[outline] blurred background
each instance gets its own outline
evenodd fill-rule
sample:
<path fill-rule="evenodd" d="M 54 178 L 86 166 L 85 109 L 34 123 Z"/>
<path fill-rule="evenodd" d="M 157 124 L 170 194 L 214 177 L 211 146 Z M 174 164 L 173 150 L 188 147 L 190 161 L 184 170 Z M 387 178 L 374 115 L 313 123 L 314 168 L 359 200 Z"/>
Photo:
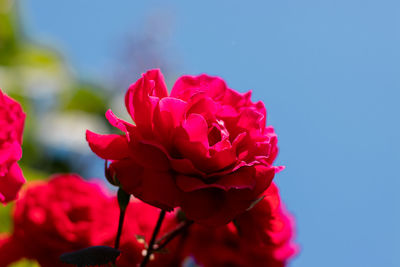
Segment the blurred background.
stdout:
<path fill-rule="evenodd" d="M 103 163 L 91 153 L 84 139 L 85 128 L 106 134 L 112 131 L 104 119 L 104 113 L 110 106 L 118 116 L 127 118 L 123 103 L 124 93 L 129 84 L 136 81 L 141 73 L 151 68 L 161 68 L 170 89 L 177 76 L 206 73 L 223 77 L 230 87 L 242 92 L 253 89 L 253 101 L 262 100 L 266 104 L 269 124 L 274 126 L 279 137 L 280 153 L 276 164 L 288 167 L 275 178 L 287 207 L 297 219 L 297 241 L 301 248 L 300 254 L 289 264 L 293 267 L 381 266 L 392 267 L 400 266 L 400 214 L 399 210 L 400 160 L 400 2 L 393 0 L 372 1 L 368 0 L 238 1 L 118 1 L 118 5 L 105 0 L 90 1 L 74 0 L 66 1 L 0 0 L 0 88 L 22 103 L 27 116 L 21 165 L 28 180 L 43 179 L 56 172 L 76 172 L 87 178 L 103 176 Z M 0 207 L 0 232 L 9 230 L 9 206 Z M 30 263 L 23 262 L 15 266 L 34 266 Z"/>

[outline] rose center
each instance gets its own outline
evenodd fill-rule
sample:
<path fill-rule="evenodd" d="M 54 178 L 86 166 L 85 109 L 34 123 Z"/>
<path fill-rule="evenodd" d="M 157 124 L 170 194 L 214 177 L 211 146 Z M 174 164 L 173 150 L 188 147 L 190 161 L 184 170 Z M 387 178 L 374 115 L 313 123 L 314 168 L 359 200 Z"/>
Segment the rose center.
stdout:
<path fill-rule="evenodd" d="M 208 135 L 209 146 L 213 146 L 217 143 L 229 137 L 229 133 L 225 127 L 223 121 L 218 119 L 210 125 L 212 126 L 210 128 L 209 126 Z"/>

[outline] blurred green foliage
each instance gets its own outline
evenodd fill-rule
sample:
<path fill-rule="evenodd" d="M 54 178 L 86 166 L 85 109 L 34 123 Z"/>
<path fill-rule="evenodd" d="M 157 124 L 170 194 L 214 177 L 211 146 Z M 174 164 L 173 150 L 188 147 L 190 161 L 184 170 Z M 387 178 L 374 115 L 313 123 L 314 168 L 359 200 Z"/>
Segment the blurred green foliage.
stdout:
<path fill-rule="evenodd" d="M 0 0 L 0 88 L 21 104 L 26 114 L 25 126 L 23 140 L 23 156 L 19 163 L 27 181 L 46 179 L 52 174 L 62 172 L 79 172 L 74 164 L 67 158 L 76 157 L 76 152 L 64 151 L 60 152 L 50 144 L 46 144 L 46 140 L 39 128 L 44 117 L 48 115 L 61 114 L 78 111 L 105 122 L 104 116 L 110 98 L 106 89 L 97 83 L 79 80 L 71 73 L 62 56 L 56 49 L 35 43 L 25 35 L 20 21 L 18 9 L 18 1 Z M 11 228 L 10 214 L 13 206 L 13 202 L 5 206 L 0 206 L 0 232 L 10 232 Z M 38 264 L 28 261 L 22 261 L 11 266 L 14 267 L 31 266 L 39 266 Z M 57 131 L 51 125 L 47 125 L 51 131 Z"/>
<path fill-rule="evenodd" d="M 45 114 L 61 114 L 76 111 L 82 112 L 105 122 L 104 115 L 108 105 L 109 98 L 108 91 L 103 87 L 95 83 L 78 79 L 73 75 L 60 54 L 56 49 L 35 43 L 25 35 L 19 18 L 18 1 L 0 0 L 0 86 L 7 94 L 21 103 L 26 114 L 23 145 L 23 157 L 21 161 L 24 166 L 49 174 L 60 172 L 78 172 L 67 158 L 66 152 L 60 157 L 54 155 L 57 148 L 46 146 L 46 137 L 40 136 L 38 128 Z M 58 129 L 51 129 L 49 124 L 50 131 L 55 131 Z"/>
<path fill-rule="evenodd" d="M 98 92 L 104 92 L 104 90 L 95 85 L 90 84 L 86 83 L 86 84 L 82 83 L 71 90 L 64 92 L 64 96 L 61 98 L 63 102 L 62 105 L 65 110 L 78 110 L 101 115 L 104 115 L 107 109 L 107 99 L 105 94 L 101 94 Z"/>
<path fill-rule="evenodd" d="M 109 92 L 102 85 L 76 78 L 70 71 L 63 58 L 56 49 L 32 42 L 24 33 L 18 11 L 18 1 L 0 0 L 0 88 L 21 104 L 26 115 L 22 149 L 23 149 L 23 156 L 19 163 L 28 182 L 24 185 L 25 189 L 32 181 L 46 179 L 53 174 L 63 172 L 80 172 L 77 166 L 84 166 L 85 163 L 74 164 L 79 158 L 79 151 L 68 150 L 68 145 L 63 144 L 62 149 L 55 147 L 54 141 L 46 143 L 47 139 L 52 139 L 44 134 L 48 132 L 58 131 L 56 127 L 45 122 L 46 130 L 40 128 L 46 117 L 59 116 L 66 114 L 79 114 L 87 120 L 91 118 L 95 121 L 104 122 L 105 128 L 109 127 L 104 118 L 104 114 L 109 104 L 110 99 Z M 11 214 L 15 203 L 10 203 L 0 207 L 0 233 L 11 232 L 12 228 Z M 25 259 L 8 266 L 11 267 L 39 267 L 38 263 Z"/>
<path fill-rule="evenodd" d="M 10 215 L 12 207 L 12 205 L 5 205 L 7 206 L 2 206 L 0 209 L 0 233 L 9 232 L 10 232 L 11 228 Z"/>
<path fill-rule="evenodd" d="M 15 57 L 18 51 L 18 43 L 16 29 L 17 25 L 15 15 L 14 13 L 7 12 L 7 9 L 9 9 L 10 1 L 4 0 L 0 0 L 0 65 L 10 65 Z"/>

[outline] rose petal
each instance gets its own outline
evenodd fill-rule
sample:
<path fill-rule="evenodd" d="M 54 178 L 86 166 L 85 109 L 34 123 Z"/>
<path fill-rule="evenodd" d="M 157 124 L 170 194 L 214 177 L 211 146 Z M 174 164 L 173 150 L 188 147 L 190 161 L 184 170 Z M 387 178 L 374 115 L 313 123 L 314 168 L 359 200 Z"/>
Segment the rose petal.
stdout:
<path fill-rule="evenodd" d="M 171 97 L 178 98 L 187 101 L 190 97 L 199 92 L 204 92 L 214 100 L 222 99 L 225 93 L 227 87 L 224 81 L 218 77 L 214 77 L 206 75 L 207 74 L 203 74 L 198 76 L 181 76 L 175 83 L 171 91 Z"/>
<path fill-rule="evenodd" d="M 270 185 L 275 173 L 275 169 L 261 164 L 250 167 L 254 172 L 253 176 L 255 183 L 252 189 L 245 188 L 241 189 L 231 189 L 226 191 L 222 189 L 213 187 L 211 188 L 205 188 L 188 192 L 181 191 L 181 206 L 188 218 L 192 219 L 201 224 L 212 226 L 221 225 L 228 222 L 248 208 L 260 195 Z M 205 206 L 201 206 L 203 202 Z"/>
<path fill-rule="evenodd" d="M 128 140 L 129 142 L 129 134 L 135 127 L 135 126 L 123 120 L 118 118 L 112 111 L 110 108 L 106 113 L 105 115 L 107 119 L 111 125 L 117 128 L 123 132 L 127 134 Z"/>
<path fill-rule="evenodd" d="M 130 159 L 126 160 L 122 160 L 114 162 L 110 165 L 110 170 L 113 175 L 115 175 L 125 191 L 132 194 L 136 197 L 147 203 L 169 211 L 176 207 L 177 203 L 178 191 L 171 175 L 169 172 L 164 172 L 145 168 L 136 162 Z"/>
<path fill-rule="evenodd" d="M 174 138 L 174 145 L 177 151 L 177 157 L 188 158 L 194 165 L 197 169 L 202 170 L 201 161 L 204 157 L 209 156 L 208 149 L 208 132 L 207 123 L 201 115 L 195 114 L 191 114 L 188 119 L 184 122 L 182 126 L 177 128 Z"/>
<path fill-rule="evenodd" d="M 207 123 L 203 116 L 202 116 L 198 114 L 190 114 L 188 118 L 182 123 L 182 127 L 185 131 L 190 142 L 197 142 L 201 143 L 204 147 L 208 148 L 208 128 Z"/>
<path fill-rule="evenodd" d="M 4 93 L 2 91 L 0 87 L 0 116 L 6 115 L 7 119 L 5 118 L 0 118 L 0 128 L 10 128 L 11 132 L 11 139 L 17 141 L 21 146 L 25 119 L 26 116 L 22 109 L 21 105 L 15 100 L 9 97 Z M 4 110 L 5 114 L 1 111 Z M 0 133 L 0 139 L 2 134 Z M 5 123 L 3 126 L 3 121 Z"/>
<path fill-rule="evenodd" d="M 275 167 L 271 166 L 267 166 L 262 164 L 254 165 L 256 173 L 255 174 L 255 178 L 256 184 L 254 188 L 254 195 L 258 195 L 265 191 L 270 185 L 275 175 L 276 171 Z"/>
<path fill-rule="evenodd" d="M 186 175 L 191 175 L 203 177 L 207 175 L 203 172 L 197 169 L 189 159 L 184 158 L 180 159 L 170 158 L 171 165 L 173 169 L 174 170 L 179 173 Z"/>
<path fill-rule="evenodd" d="M 188 193 L 181 193 L 180 198 L 180 205 L 185 214 L 187 218 L 193 220 L 197 222 L 201 222 L 211 217 L 215 216 L 216 213 L 222 210 L 225 204 L 224 199 L 225 195 L 223 190 L 216 188 L 208 188 L 210 189 L 192 191 Z"/>
<path fill-rule="evenodd" d="M 222 101 L 223 104 L 238 108 L 242 107 L 246 104 L 247 100 L 251 97 L 251 91 L 249 91 L 245 93 L 241 93 L 236 91 L 229 88 L 226 89 L 228 90 L 226 90 L 223 98 Z"/>
<path fill-rule="evenodd" d="M 12 142 L 3 144 L 0 147 L 0 166 L 8 166 L 13 163 L 19 160 L 22 156 L 22 150 L 20 144 L 16 141 Z M 0 167 L 0 175 L 2 175 L 2 168 Z"/>
<path fill-rule="evenodd" d="M 155 134 L 160 141 L 164 144 L 167 149 L 171 149 L 172 136 L 175 128 L 179 126 L 184 117 L 185 109 L 187 103 L 179 99 L 169 97 L 165 97 L 160 100 L 155 110 L 153 119 L 154 129 Z"/>
<path fill-rule="evenodd" d="M 181 206 L 188 219 L 194 220 L 198 223 L 214 227 L 225 224 L 232 220 L 236 216 L 241 213 L 257 198 L 253 196 L 252 190 L 242 189 L 244 190 L 235 190 L 233 189 L 226 191 L 216 188 L 208 188 L 206 189 L 193 191 L 188 193 L 182 193 L 181 196 L 182 201 Z"/>
<path fill-rule="evenodd" d="M 142 181 L 143 177 L 144 168 L 131 159 L 124 159 L 122 160 L 115 161 L 110 164 L 109 169 L 110 174 L 114 177 L 121 183 L 122 187 L 125 191 L 129 193 L 133 193 L 137 188 L 141 186 Z"/>
<path fill-rule="evenodd" d="M 5 203 L 9 202 L 10 201 L 15 200 L 20 189 L 25 182 L 25 180 L 23 176 L 22 171 L 16 162 L 12 164 L 8 172 L 8 173 L 3 176 L 0 176 L 0 202 Z"/>
<path fill-rule="evenodd" d="M 194 114 L 198 114 L 202 116 L 207 122 L 209 124 L 214 121 L 216 119 L 215 115 L 217 111 L 217 105 L 212 98 L 208 97 L 205 93 L 201 92 L 196 94 L 191 97 L 187 107 L 186 115 Z"/>
<path fill-rule="evenodd" d="M 144 177 L 142 185 L 140 192 L 136 192 L 135 196 L 147 203 L 165 210 L 170 211 L 175 208 L 178 204 L 178 200 L 179 192 L 176 186 L 172 176 L 169 172 L 158 172 L 154 170 L 149 169 L 145 169 L 144 174 L 143 172 Z"/>
<path fill-rule="evenodd" d="M 131 158 L 135 160 L 139 164 L 145 168 L 154 169 L 160 171 L 166 171 L 170 169 L 170 164 L 169 160 L 167 156 L 167 152 L 161 147 L 157 145 L 150 142 L 142 141 L 137 141 L 139 142 L 134 142 L 130 144 Z"/>
<path fill-rule="evenodd" d="M 247 108 L 243 110 L 242 111 L 239 118 L 239 119 L 236 126 L 242 129 L 246 129 L 249 132 L 254 129 L 257 130 L 263 127 L 262 126 L 261 124 L 264 119 L 264 116 L 260 113 L 255 110 Z"/>
<path fill-rule="evenodd" d="M 129 149 L 127 140 L 126 136 L 111 134 L 113 135 L 103 135 L 97 134 L 87 130 L 86 133 L 86 139 L 91 149 L 95 154 L 104 159 L 115 160 L 121 159 L 125 158 L 129 156 Z"/>
<path fill-rule="evenodd" d="M 166 97 L 168 93 L 164 80 L 164 78 L 160 71 L 156 69 L 157 70 L 151 70 L 143 74 L 141 78 L 134 84 L 130 86 L 125 96 L 125 103 L 128 111 L 138 127 L 141 132 L 147 134 L 151 134 L 152 128 L 152 121 L 154 110 L 158 103 L 161 98 Z"/>
<path fill-rule="evenodd" d="M 255 176 L 255 169 L 252 167 L 243 167 L 230 174 L 219 177 L 214 177 L 215 181 L 211 183 L 206 183 L 202 180 L 196 177 L 187 176 L 183 175 L 178 175 L 176 178 L 176 184 L 181 190 L 185 192 L 189 192 L 201 189 L 210 188 L 218 188 L 227 191 L 231 189 L 253 189 L 256 183 Z"/>

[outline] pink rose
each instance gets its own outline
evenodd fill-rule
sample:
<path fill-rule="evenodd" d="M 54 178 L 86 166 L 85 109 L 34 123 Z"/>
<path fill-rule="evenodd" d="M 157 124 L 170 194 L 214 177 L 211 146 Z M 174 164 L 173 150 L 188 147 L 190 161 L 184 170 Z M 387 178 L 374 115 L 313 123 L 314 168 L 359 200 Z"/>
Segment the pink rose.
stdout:
<path fill-rule="evenodd" d="M 159 70 L 150 70 L 128 89 L 125 99 L 126 107 L 136 125 L 120 120 L 110 110 L 105 114 L 111 124 L 125 133 L 121 135 L 100 135 L 87 130 L 87 139 L 90 147 L 99 157 L 111 161 L 108 171 L 109 177 L 115 183 L 120 183 L 123 189 L 150 204 L 168 211 L 180 206 L 188 218 L 202 224 L 215 225 L 225 224 L 248 208 L 270 184 L 275 174 L 281 168 L 271 166 L 277 154 L 277 138 L 272 127 L 266 127 L 266 110 L 262 102 L 253 103 L 250 99 L 251 93 L 242 94 L 228 88 L 222 79 L 206 75 L 194 76 L 182 76 L 176 82 L 169 96 L 163 77 Z"/>
<path fill-rule="evenodd" d="M 17 161 L 21 158 L 22 154 L 21 143 L 22 145 L 22 136 L 24 125 L 25 115 L 19 103 L 4 94 L 0 88 L 0 202 L 6 203 L 17 198 L 18 192 L 25 181 L 21 170 L 17 163 Z"/>

